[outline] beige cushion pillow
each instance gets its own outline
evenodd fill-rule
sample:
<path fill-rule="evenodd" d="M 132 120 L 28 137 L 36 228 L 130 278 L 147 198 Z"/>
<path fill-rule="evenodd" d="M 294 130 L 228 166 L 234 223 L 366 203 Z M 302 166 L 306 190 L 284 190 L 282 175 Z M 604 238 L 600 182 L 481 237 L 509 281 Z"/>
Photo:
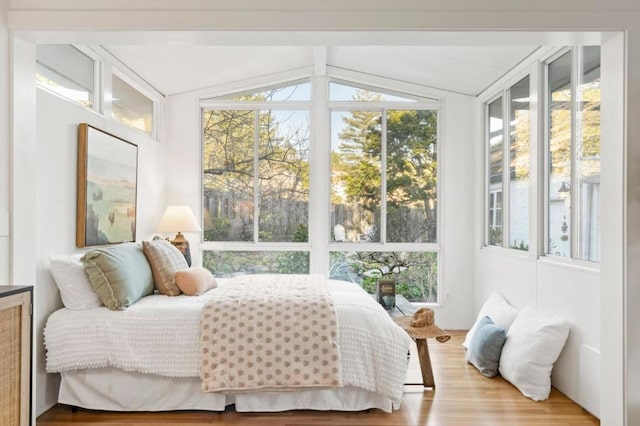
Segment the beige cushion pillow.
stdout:
<path fill-rule="evenodd" d="M 217 287 L 217 283 L 210 271 L 202 267 L 191 267 L 190 269 L 179 271 L 175 273 L 175 280 L 178 286 L 183 293 L 190 296 L 199 295 L 210 289 Z"/>
<path fill-rule="evenodd" d="M 181 293 L 175 281 L 175 272 L 183 270 L 189 267 L 183 254 L 174 246 L 169 242 L 165 240 L 155 240 L 151 241 L 143 241 L 142 244 L 143 251 L 150 265 L 156 289 L 162 294 L 170 296 L 175 296 Z"/>
<path fill-rule="evenodd" d="M 81 258 L 90 283 L 102 303 L 110 309 L 115 310 L 122 310 L 144 296 L 152 294 L 154 289 L 152 273 L 148 262 L 139 246 L 133 243 L 124 243 L 118 245 L 91 250 Z"/>

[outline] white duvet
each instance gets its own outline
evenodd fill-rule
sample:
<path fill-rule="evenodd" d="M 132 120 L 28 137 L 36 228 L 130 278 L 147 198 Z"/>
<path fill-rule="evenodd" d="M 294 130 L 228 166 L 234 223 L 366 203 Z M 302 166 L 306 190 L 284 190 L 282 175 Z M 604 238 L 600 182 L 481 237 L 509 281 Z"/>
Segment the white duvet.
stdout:
<path fill-rule="evenodd" d="M 48 372 L 63 372 L 77 369 L 113 367 L 123 370 L 169 377 L 199 377 L 200 373 L 200 313 L 205 301 L 216 296 L 215 289 L 197 297 L 152 295 L 145 297 L 124 311 L 112 311 L 105 307 L 82 310 L 59 309 L 50 316 L 45 327 L 45 346 L 47 350 L 46 368 Z M 402 397 L 410 339 L 407 334 L 390 319 L 384 309 L 369 295 L 356 285 L 346 282 L 329 280 L 329 289 L 338 315 L 338 338 L 343 386 L 354 386 L 386 396 L 398 407 Z M 223 279 L 219 285 L 226 285 Z"/>

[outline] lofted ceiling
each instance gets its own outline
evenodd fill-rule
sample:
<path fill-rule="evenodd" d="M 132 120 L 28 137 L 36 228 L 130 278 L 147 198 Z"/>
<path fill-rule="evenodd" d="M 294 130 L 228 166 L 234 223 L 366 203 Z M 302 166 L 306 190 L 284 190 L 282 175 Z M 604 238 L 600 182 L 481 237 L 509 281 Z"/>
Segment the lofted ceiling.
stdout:
<path fill-rule="evenodd" d="M 107 50 L 160 92 L 166 95 L 176 94 L 291 70 L 314 66 L 314 58 L 320 57 L 327 65 L 468 95 L 477 95 L 538 48 L 536 44 L 502 45 L 449 46 L 389 45 L 339 45 L 323 48 L 324 55 L 316 56 L 317 47 L 298 45 L 293 41 L 290 46 L 280 45 L 204 45 L 180 43 L 132 45 L 120 44 L 102 44 Z"/>

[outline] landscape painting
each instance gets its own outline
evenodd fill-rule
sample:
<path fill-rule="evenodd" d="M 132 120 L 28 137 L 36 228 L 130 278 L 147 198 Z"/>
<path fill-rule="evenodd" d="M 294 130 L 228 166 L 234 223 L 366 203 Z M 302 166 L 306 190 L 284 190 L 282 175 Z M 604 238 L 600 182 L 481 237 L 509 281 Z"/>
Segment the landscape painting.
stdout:
<path fill-rule="evenodd" d="M 77 225 L 76 246 L 82 247 L 118 243 L 128 241 L 135 241 L 136 231 L 137 158 L 137 146 L 127 141 L 93 127 L 82 122 L 79 126 L 78 151 L 77 216 Z"/>

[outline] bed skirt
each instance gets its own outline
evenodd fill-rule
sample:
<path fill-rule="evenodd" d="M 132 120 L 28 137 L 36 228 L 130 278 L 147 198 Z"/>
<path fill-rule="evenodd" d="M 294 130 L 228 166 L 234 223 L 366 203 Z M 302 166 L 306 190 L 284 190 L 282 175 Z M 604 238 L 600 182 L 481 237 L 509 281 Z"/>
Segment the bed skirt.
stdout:
<path fill-rule="evenodd" d="M 75 370 L 61 373 L 61 381 L 58 402 L 87 409 L 114 411 L 163 411 L 190 410 L 223 411 L 227 405 L 235 404 L 235 410 L 239 412 L 275 412 L 299 409 L 322 410 L 355 411 L 377 408 L 389 413 L 395 408 L 391 400 L 376 393 L 353 387 L 289 392 L 266 392 L 232 395 L 226 395 L 214 393 L 201 393 L 200 388 L 200 378 L 174 378 L 124 371 L 113 368 Z"/>

